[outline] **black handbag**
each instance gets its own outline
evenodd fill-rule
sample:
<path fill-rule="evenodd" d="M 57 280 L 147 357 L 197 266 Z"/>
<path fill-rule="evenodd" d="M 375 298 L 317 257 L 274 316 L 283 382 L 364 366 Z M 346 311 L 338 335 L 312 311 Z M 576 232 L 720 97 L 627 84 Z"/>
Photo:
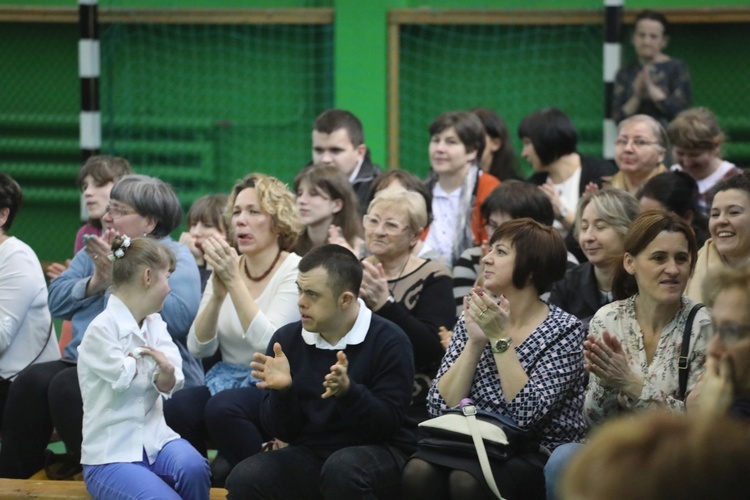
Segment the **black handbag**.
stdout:
<path fill-rule="evenodd" d="M 512 457 L 531 452 L 537 452 L 543 449 L 535 433 L 519 427 L 510 417 L 477 409 L 470 400 L 466 399 L 461 402 L 461 409 L 450 409 L 440 416 L 420 423 L 419 427 L 429 435 L 418 442 L 418 446 L 423 449 L 443 454 L 464 456 L 478 459 L 488 485 L 498 498 L 502 499 L 491 471 L 490 460 L 505 461 Z"/>

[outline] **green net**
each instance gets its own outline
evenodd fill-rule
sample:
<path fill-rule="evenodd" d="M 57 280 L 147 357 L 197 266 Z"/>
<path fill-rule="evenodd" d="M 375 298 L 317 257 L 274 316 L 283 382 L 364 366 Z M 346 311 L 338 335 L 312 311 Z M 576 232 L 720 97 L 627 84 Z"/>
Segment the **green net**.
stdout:
<path fill-rule="evenodd" d="M 554 106 L 563 109 L 573 120 L 581 135 L 581 150 L 588 154 L 601 152 L 601 128 L 603 109 L 602 60 L 602 27 L 596 26 L 433 25 L 402 25 L 401 32 L 400 90 L 401 112 L 400 165 L 423 175 L 429 167 L 427 152 L 429 136 L 427 129 L 431 121 L 443 111 L 481 106 L 495 110 L 504 118 L 515 141 L 517 123 L 527 114 L 542 107 Z"/>
<path fill-rule="evenodd" d="M 102 32 L 102 96 L 103 150 L 127 157 L 139 172 L 160 177 L 179 189 L 181 200 L 186 203 L 207 192 L 227 192 L 235 181 L 250 172 L 263 171 L 289 182 L 310 157 L 310 127 L 318 113 L 332 105 L 332 27 L 328 25 L 162 25 L 128 23 L 106 26 Z"/>

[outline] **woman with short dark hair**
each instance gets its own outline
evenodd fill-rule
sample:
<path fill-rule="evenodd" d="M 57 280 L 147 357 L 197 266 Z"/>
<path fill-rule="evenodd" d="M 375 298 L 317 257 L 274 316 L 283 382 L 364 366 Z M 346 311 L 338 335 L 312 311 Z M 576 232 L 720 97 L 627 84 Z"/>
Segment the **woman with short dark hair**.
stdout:
<path fill-rule="evenodd" d="M 498 413 L 515 420 L 520 427 L 536 432 L 543 445 L 551 449 L 564 442 L 581 439 L 585 426 L 582 415 L 584 371 L 581 349 L 583 334 L 580 322 L 573 316 L 540 300 L 539 295 L 547 291 L 554 281 L 562 277 L 566 260 L 564 241 L 556 230 L 527 218 L 504 222 L 493 234 L 490 252 L 484 257 L 485 271 L 484 288 L 475 288 L 465 300 L 464 314 L 459 320 L 428 397 L 428 409 L 433 417 L 458 406 L 462 399 L 471 398 L 477 409 Z M 404 468 L 403 479 L 404 498 L 489 498 L 493 496 L 483 476 L 478 459 L 431 452 L 421 447 Z M 547 456 L 539 451 L 513 457 L 506 461 L 491 461 L 492 470 L 500 491 L 506 498 L 544 499 L 543 467 Z M 497 303 L 490 293 L 503 298 Z"/>
<path fill-rule="evenodd" d="M 577 132 L 570 118 L 561 110 L 554 108 L 545 108 L 527 115 L 519 125 L 518 136 L 523 142 L 522 156 L 532 167 L 535 173 L 529 180 L 533 183 L 540 186 L 553 204 L 556 221 L 555 227 L 566 235 L 575 223 L 575 212 L 578 201 L 588 185 L 593 183 L 601 187 L 603 176 L 612 175 L 618 170 L 612 162 L 583 156 L 577 152 Z"/>

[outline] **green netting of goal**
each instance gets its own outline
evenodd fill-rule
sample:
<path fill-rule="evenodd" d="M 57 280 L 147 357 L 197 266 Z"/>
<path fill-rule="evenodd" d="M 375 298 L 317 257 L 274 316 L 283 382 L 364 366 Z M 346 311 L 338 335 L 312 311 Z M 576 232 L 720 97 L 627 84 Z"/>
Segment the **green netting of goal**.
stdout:
<path fill-rule="evenodd" d="M 552 106 L 560 108 L 571 117 L 579 133 L 579 149 L 583 154 L 602 155 L 602 120 L 604 113 L 604 86 L 602 80 L 602 49 L 603 29 L 600 25 L 453 25 L 409 24 L 400 27 L 399 124 L 400 128 L 399 157 L 400 166 L 422 175 L 428 171 L 428 125 L 443 111 L 483 106 L 497 111 L 508 124 L 516 152 L 521 152 L 516 128 L 524 116 L 540 108 Z M 748 25 L 740 24 L 702 24 L 698 25 L 673 25 L 667 53 L 687 61 L 691 70 L 694 105 L 707 106 L 715 112 L 729 138 L 724 156 L 742 166 L 750 166 L 750 94 L 742 89 L 750 79 L 750 68 L 737 63 L 747 58 L 747 45 L 741 42 Z M 636 57 L 630 44 L 631 27 L 624 27 L 622 63 L 627 64 Z M 529 166 L 522 160 L 521 165 L 529 174 Z"/>
<path fill-rule="evenodd" d="M 102 26 L 101 39 L 102 52 L 101 101 L 103 137 L 102 151 L 127 157 L 138 172 L 158 176 L 177 188 L 183 203 L 188 203 L 198 196 L 210 192 L 227 192 L 236 180 L 251 172 L 262 171 L 289 182 L 310 157 L 310 130 L 315 116 L 333 104 L 333 30 L 331 25 L 203 25 L 122 23 Z"/>

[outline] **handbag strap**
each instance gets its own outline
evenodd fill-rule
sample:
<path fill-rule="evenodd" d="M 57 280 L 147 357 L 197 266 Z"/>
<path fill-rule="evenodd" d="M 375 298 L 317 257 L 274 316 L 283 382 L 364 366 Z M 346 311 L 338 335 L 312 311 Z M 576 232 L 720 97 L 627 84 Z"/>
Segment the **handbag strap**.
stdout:
<path fill-rule="evenodd" d="M 471 400 L 464 399 L 461 404 L 461 409 L 463 414 L 467 420 L 468 427 L 471 433 L 473 441 L 484 477 L 488 485 L 491 490 L 499 500 L 504 500 L 499 491 L 492 472 L 488 456 L 485 448 L 484 443 L 477 425 L 476 417 L 477 411 Z"/>
<path fill-rule="evenodd" d="M 687 388 L 687 384 L 689 372 L 689 365 L 690 357 L 689 353 L 690 345 L 690 341 L 694 319 L 698 311 L 704 306 L 701 302 L 693 306 L 690 311 L 686 321 L 683 333 L 681 351 L 678 360 L 678 371 L 679 393 L 680 399 L 684 400 Z"/>

